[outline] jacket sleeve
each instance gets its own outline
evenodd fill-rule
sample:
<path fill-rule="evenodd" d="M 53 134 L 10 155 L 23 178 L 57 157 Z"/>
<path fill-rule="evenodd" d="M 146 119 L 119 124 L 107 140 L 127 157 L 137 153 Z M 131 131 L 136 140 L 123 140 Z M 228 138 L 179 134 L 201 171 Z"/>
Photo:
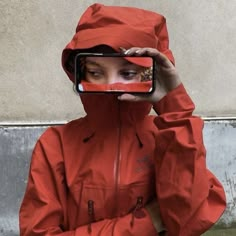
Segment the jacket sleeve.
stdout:
<path fill-rule="evenodd" d="M 94 222 L 90 225 L 81 226 L 76 229 L 70 231 L 65 229 L 66 221 L 66 189 L 62 164 L 58 159 L 50 162 L 46 156 L 46 152 L 43 148 L 39 141 L 34 150 L 32 157 L 28 181 L 24 198 L 21 205 L 19 217 L 20 225 L 20 235 L 23 236 L 71 236 L 84 236 L 88 235 L 101 236 L 107 235 L 122 236 L 132 236 L 130 235 L 143 236 L 147 231 L 147 235 L 156 236 L 157 234 L 151 219 L 146 210 L 142 207 L 142 217 L 136 217 L 134 218 L 132 213 L 125 215 L 127 216 L 111 219 L 106 219 L 96 222 Z M 132 227 L 131 224 L 132 218 L 134 224 Z M 56 169 L 57 174 L 54 173 L 54 169 Z"/>
<path fill-rule="evenodd" d="M 194 109 L 194 105 L 187 93 L 182 84 L 169 93 L 153 107 L 158 115 L 154 121 L 159 130 L 156 139 L 156 185 L 157 193 L 162 219 L 168 231 L 168 236 L 199 236 L 214 224 L 222 214 L 226 206 L 225 194 L 222 186 L 216 178 L 206 167 L 206 153 L 202 138 L 203 121 L 198 117 L 191 115 Z"/>

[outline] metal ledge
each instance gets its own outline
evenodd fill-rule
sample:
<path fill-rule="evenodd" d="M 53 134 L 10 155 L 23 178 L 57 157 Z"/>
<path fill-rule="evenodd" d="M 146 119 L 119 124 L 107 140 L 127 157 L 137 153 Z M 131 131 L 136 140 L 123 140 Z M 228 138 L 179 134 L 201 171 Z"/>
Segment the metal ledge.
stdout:
<path fill-rule="evenodd" d="M 48 126 L 61 125 L 68 123 L 69 121 L 64 120 L 58 121 L 54 120 L 56 121 L 46 121 L 42 122 L 38 121 L 34 122 L 28 122 L 24 121 L 20 122 L 1 122 L 0 120 L 0 127 L 35 127 L 40 126 L 40 127 L 44 126 Z M 222 116 L 216 117 L 210 117 L 198 116 L 200 117 L 205 121 L 236 121 L 236 116 L 232 116 L 226 117 Z"/>

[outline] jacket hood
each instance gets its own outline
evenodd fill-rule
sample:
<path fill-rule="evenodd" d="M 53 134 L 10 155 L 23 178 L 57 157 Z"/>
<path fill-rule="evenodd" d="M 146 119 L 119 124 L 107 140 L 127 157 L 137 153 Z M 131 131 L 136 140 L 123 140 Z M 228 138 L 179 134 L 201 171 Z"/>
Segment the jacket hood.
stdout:
<path fill-rule="evenodd" d="M 171 51 L 169 49 L 169 41 L 165 18 L 161 15 L 154 12 L 132 7 L 112 6 L 104 6 L 106 5 L 96 3 L 88 7 L 81 17 L 76 28 L 76 32 L 72 39 L 65 48 L 62 53 L 62 64 L 63 68 L 71 80 L 74 81 L 74 76 L 73 69 L 67 62 L 71 60 L 71 56 L 75 50 L 89 49 L 99 45 L 106 45 L 118 52 L 120 51 L 120 46 L 127 49 L 131 47 L 149 47 L 156 48 L 163 53 L 174 63 L 174 58 Z M 74 62 L 72 57 L 72 63 Z"/>
<path fill-rule="evenodd" d="M 62 53 L 62 64 L 63 68 L 69 77 L 71 81 L 74 81 L 74 73 L 73 69 L 74 63 L 74 57 L 78 51 L 86 52 L 92 48 L 103 45 L 107 46 L 120 53 L 120 47 L 128 49 L 132 47 L 149 47 L 157 49 L 164 54 L 174 63 L 174 58 L 169 48 L 169 41 L 165 18 L 160 14 L 142 9 L 132 7 L 112 6 L 107 6 L 97 3 L 88 7 L 81 17 L 76 28 L 76 32 L 72 39 L 65 48 Z M 81 99 L 91 128 L 93 131 L 110 127 L 115 127 L 121 123 L 125 125 L 135 126 L 136 131 L 138 125 L 151 110 L 151 105 L 144 102 L 122 102 L 117 99 L 117 95 L 95 94 L 80 94 Z"/>

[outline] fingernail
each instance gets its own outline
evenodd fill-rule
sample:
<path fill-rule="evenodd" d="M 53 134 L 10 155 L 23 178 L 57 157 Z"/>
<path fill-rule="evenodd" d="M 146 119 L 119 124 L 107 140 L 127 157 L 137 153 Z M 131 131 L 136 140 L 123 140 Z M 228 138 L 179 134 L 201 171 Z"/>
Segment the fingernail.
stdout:
<path fill-rule="evenodd" d="M 131 50 L 127 50 L 123 53 L 127 55 L 130 51 Z"/>
<path fill-rule="evenodd" d="M 125 48 L 121 47 L 118 48 L 123 52 L 127 51 L 126 50 Z"/>

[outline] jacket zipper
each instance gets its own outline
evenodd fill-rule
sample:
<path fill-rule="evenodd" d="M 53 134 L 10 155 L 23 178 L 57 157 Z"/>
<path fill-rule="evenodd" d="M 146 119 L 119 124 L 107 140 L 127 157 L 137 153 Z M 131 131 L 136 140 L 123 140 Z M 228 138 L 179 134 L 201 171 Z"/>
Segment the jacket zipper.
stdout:
<path fill-rule="evenodd" d="M 120 106 L 120 102 L 118 99 L 118 125 L 117 132 L 118 136 L 117 149 L 117 153 L 115 162 L 114 166 L 114 170 L 115 186 L 115 197 L 116 201 L 115 210 L 115 215 L 119 216 L 118 215 L 119 203 L 119 193 L 120 175 L 120 171 L 121 153 L 121 149 L 120 151 L 121 143 L 121 121 Z"/>

